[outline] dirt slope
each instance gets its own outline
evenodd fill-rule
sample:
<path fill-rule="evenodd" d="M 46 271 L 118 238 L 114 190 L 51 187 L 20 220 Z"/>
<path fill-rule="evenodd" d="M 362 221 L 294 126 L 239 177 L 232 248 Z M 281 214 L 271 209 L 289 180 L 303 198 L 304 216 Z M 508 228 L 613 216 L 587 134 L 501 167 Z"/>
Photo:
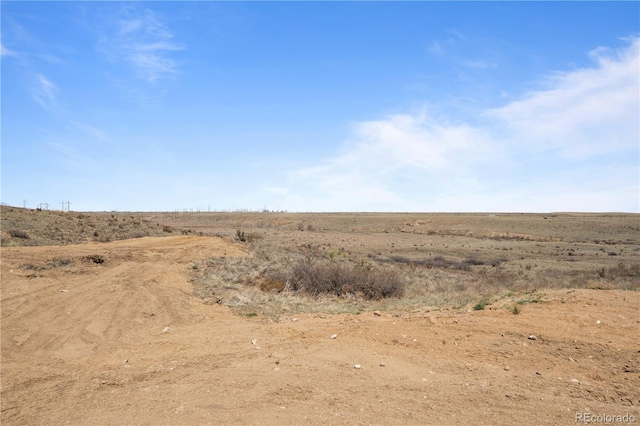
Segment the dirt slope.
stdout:
<path fill-rule="evenodd" d="M 67 212 L 51 210 L 28 209 L 10 206 L 0 205 L 0 246 L 6 247 L 79 244 L 87 242 L 105 242 L 149 236 L 164 236 L 182 232 L 178 229 L 145 219 L 141 213 L 112 212 L 94 213 Z"/>
<path fill-rule="evenodd" d="M 501 309 L 398 313 L 351 315 L 302 315 L 279 322 L 235 316 L 221 306 L 195 298 L 189 279 L 195 260 L 219 256 L 242 256 L 245 249 L 216 238 L 181 236 L 55 247 L 10 247 L 2 250 L 2 425 L 47 424 L 413 424 L 575 424 L 575 413 L 640 416 L 639 294 L 631 291 L 561 290 L 537 293 L 540 303 L 526 305 L 518 316 Z"/>

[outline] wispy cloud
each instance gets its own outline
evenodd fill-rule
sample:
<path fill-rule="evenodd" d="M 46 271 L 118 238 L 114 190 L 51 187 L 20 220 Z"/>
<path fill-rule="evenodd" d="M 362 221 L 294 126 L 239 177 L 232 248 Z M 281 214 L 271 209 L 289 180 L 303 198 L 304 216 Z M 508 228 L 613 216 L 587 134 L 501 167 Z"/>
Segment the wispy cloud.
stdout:
<path fill-rule="evenodd" d="M 56 137 L 46 142 L 46 147 L 48 151 L 58 164 L 64 164 L 64 166 L 74 171 L 82 171 L 86 179 L 90 175 L 87 173 L 101 173 L 103 164 L 83 149 L 76 144 Z"/>
<path fill-rule="evenodd" d="M 432 41 L 428 49 L 429 52 L 434 55 L 441 55 L 444 51 L 444 49 L 442 45 L 437 41 Z"/>
<path fill-rule="evenodd" d="M 18 57 L 23 60 L 23 64 L 32 67 L 43 65 L 39 61 L 51 64 L 63 64 L 67 62 L 65 59 L 74 50 L 67 45 L 56 43 L 49 40 L 44 40 L 37 36 L 23 25 L 13 16 L 3 17 L 3 39 L 10 42 L 11 48 L 6 47 L 4 43 L 0 44 L 1 57 Z M 44 20 L 31 16 L 20 17 L 28 22 L 38 25 L 42 25 Z"/>
<path fill-rule="evenodd" d="M 426 108 L 416 113 L 394 115 L 378 120 L 355 123 L 351 138 L 343 144 L 340 153 L 317 164 L 291 171 L 282 202 L 294 210 L 396 210 L 400 208 L 418 210 L 515 210 L 538 211 L 561 210 L 638 210 L 638 196 L 639 98 L 638 39 L 634 38 L 624 50 L 612 51 L 597 48 L 591 55 L 595 62 L 592 67 L 554 74 L 543 87 L 499 108 L 485 111 L 474 125 L 433 117 Z M 623 153 L 621 157 L 601 159 L 597 155 Z"/>
<path fill-rule="evenodd" d="M 133 69 L 137 77 L 145 80 L 149 83 L 153 83 L 159 80 L 173 75 L 178 72 L 178 63 L 171 57 L 170 52 L 183 50 L 184 46 L 174 41 L 174 34 L 161 17 L 149 9 L 141 10 L 134 8 L 126 8 L 116 17 L 109 30 L 100 37 L 100 48 L 113 62 L 124 62 Z"/>
<path fill-rule="evenodd" d="M 55 84 L 43 75 L 37 74 L 31 90 L 33 99 L 42 107 L 49 110 L 55 108 L 57 105 L 57 96 L 58 90 Z"/>
<path fill-rule="evenodd" d="M 490 69 L 497 68 L 497 64 L 496 63 L 484 60 L 472 60 L 464 59 L 466 60 L 461 60 L 460 64 L 465 67 L 475 69 Z"/>
<path fill-rule="evenodd" d="M 427 49 L 428 52 L 439 59 L 449 62 L 461 70 L 467 69 L 474 70 L 478 70 L 495 69 L 499 67 L 499 62 L 494 50 L 490 47 L 491 42 L 484 40 L 479 40 L 467 37 L 462 33 L 455 29 L 448 29 L 443 36 L 436 40 L 431 41 Z"/>
<path fill-rule="evenodd" d="M 512 139 L 537 150 L 554 150 L 567 157 L 587 157 L 638 146 L 640 131 L 640 103 L 639 99 L 640 87 L 640 40 L 634 37 L 628 47 L 615 51 L 603 48 L 594 49 L 590 54 L 596 66 L 563 73 L 556 73 L 547 80 L 543 89 L 526 94 L 522 99 L 493 110 L 487 111 L 487 115 L 499 119 Z"/>
<path fill-rule="evenodd" d="M 7 48 L 2 44 L 0 44 L 0 56 L 17 56 L 19 55 L 15 52 Z"/>
<path fill-rule="evenodd" d="M 70 120 L 70 124 L 75 128 L 81 130 L 85 135 L 89 137 L 94 141 L 107 142 L 111 142 L 110 136 L 103 130 L 99 128 L 81 121 L 74 120 Z"/>

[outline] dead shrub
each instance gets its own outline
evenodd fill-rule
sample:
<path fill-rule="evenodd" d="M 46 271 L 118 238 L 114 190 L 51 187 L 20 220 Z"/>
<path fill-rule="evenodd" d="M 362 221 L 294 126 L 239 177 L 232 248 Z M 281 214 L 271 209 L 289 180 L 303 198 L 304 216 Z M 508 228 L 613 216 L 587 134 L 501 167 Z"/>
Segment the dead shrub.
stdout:
<path fill-rule="evenodd" d="M 286 284 L 282 280 L 276 279 L 266 279 L 259 283 L 260 290 L 264 292 L 281 292 L 285 290 Z"/>
<path fill-rule="evenodd" d="M 51 259 L 44 264 L 32 263 L 27 263 L 21 266 L 21 268 L 27 270 L 40 271 L 49 269 L 58 268 L 71 267 L 75 265 L 73 259 L 56 257 Z"/>
<path fill-rule="evenodd" d="M 436 268 L 445 269 L 468 270 L 470 269 L 470 265 L 481 265 L 485 263 L 474 259 L 468 259 L 460 262 L 455 260 L 447 259 L 441 256 L 436 256 L 431 258 L 419 259 L 413 260 L 403 256 L 394 255 L 389 257 L 388 259 L 380 259 L 384 262 L 389 263 L 396 263 L 405 264 L 417 267 L 421 267 L 429 269 Z"/>
<path fill-rule="evenodd" d="M 28 239 L 30 238 L 26 231 L 18 230 L 9 230 L 8 232 L 11 237 L 15 238 Z"/>
<path fill-rule="evenodd" d="M 241 242 L 245 243 L 246 242 L 254 242 L 258 240 L 263 238 L 263 235 L 254 233 L 245 233 L 245 231 L 238 229 L 236 231 L 236 239 Z"/>
<path fill-rule="evenodd" d="M 98 254 L 94 254 L 92 255 L 88 255 L 84 257 L 84 260 L 88 262 L 92 262 L 96 264 L 100 264 L 104 263 L 105 259 L 103 255 Z"/>
<path fill-rule="evenodd" d="M 604 276 L 611 278 L 640 278 L 640 263 L 635 263 L 628 265 L 624 262 L 619 262 L 616 267 L 612 267 L 606 268 L 606 273 L 603 267 L 601 275 L 599 272 L 600 276 L 604 278 Z"/>
<path fill-rule="evenodd" d="M 379 299 L 393 297 L 401 297 L 404 293 L 404 283 L 396 272 L 372 269 L 361 266 L 355 266 L 334 262 L 317 261 L 311 258 L 306 258 L 293 265 L 288 275 L 287 283 L 290 290 L 308 293 L 313 295 L 328 294 L 343 296 L 354 294 L 367 299 Z"/>
<path fill-rule="evenodd" d="M 472 257 L 465 259 L 462 263 L 469 265 L 477 266 L 486 264 L 485 263 L 485 262 L 476 258 Z"/>
<path fill-rule="evenodd" d="M 25 270 L 30 270 L 37 271 L 47 269 L 46 266 L 38 264 L 32 263 L 28 263 L 21 265 L 21 268 Z"/>
<path fill-rule="evenodd" d="M 53 268 L 57 268 L 74 266 L 74 262 L 72 259 L 55 257 L 48 262 L 48 265 L 52 267 Z"/>

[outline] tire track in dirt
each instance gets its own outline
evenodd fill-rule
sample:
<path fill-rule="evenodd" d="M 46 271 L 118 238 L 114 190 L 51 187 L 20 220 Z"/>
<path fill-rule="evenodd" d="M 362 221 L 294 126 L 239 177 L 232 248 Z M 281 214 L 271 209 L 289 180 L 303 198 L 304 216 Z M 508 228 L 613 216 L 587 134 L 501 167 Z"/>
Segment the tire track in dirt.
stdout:
<path fill-rule="evenodd" d="M 108 373 L 110 354 L 137 347 L 157 337 L 165 326 L 187 323 L 197 315 L 190 309 L 192 297 L 184 290 L 190 288 L 187 273 L 189 260 L 223 255 L 243 255 L 243 250 L 215 238 L 183 237 L 168 237 L 163 239 L 144 239 L 103 244 L 89 244 L 80 246 L 11 248 L 3 249 L 2 270 L 2 324 L 3 406 L 13 407 L 16 401 L 24 403 L 26 394 L 35 389 L 43 397 L 49 393 L 59 394 L 78 387 L 71 375 L 105 376 L 105 366 Z M 62 269 L 43 269 L 34 274 L 24 272 L 21 267 L 27 264 L 43 264 L 62 253 L 72 258 L 76 265 Z M 105 263 L 99 265 L 82 261 L 86 257 L 97 253 L 105 257 Z M 6 410 L 7 415 L 16 415 L 18 411 L 14 408 Z"/>

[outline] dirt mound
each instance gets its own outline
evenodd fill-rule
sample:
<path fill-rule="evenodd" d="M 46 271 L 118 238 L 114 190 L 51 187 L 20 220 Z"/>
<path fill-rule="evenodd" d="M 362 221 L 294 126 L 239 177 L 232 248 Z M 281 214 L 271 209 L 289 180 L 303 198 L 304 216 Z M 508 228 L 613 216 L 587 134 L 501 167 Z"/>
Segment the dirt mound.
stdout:
<path fill-rule="evenodd" d="M 180 234 L 181 231 L 170 226 L 152 222 L 139 213 L 84 213 L 22 208 L 7 206 L 0 206 L 1 224 L 1 246 L 6 247 L 78 244 L 88 242 L 105 242 L 149 236 L 164 236 L 176 234 Z"/>
<path fill-rule="evenodd" d="M 360 315 L 306 314 L 283 316 L 280 321 L 235 316 L 221 305 L 194 297 L 190 279 L 200 259 L 242 256 L 246 248 L 217 238 L 176 236 L 56 247 L 9 247 L 2 250 L 2 423 L 6 425 L 37 424 L 335 424 L 511 424 L 534 420 L 535 424 L 575 424 L 576 414 L 640 416 L 640 364 L 638 360 L 639 293 L 630 291 L 558 290 L 535 293 L 536 303 L 526 304 L 516 316 L 496 303 L 476 312 L 470 307 L 434 311 L 418 308 L 410 312 L 366 312 Z"/>

